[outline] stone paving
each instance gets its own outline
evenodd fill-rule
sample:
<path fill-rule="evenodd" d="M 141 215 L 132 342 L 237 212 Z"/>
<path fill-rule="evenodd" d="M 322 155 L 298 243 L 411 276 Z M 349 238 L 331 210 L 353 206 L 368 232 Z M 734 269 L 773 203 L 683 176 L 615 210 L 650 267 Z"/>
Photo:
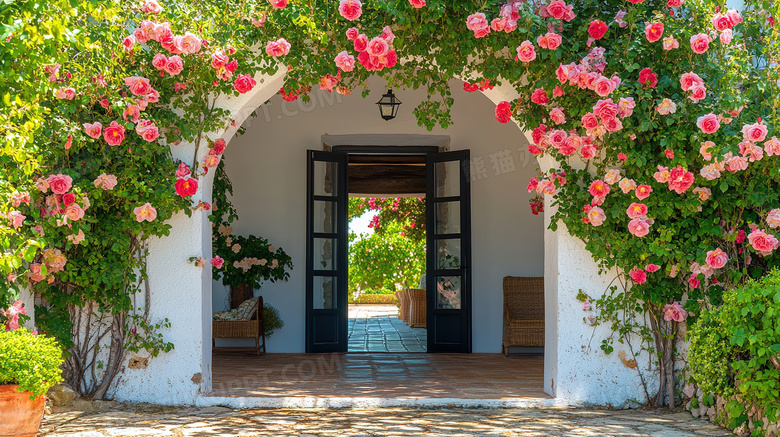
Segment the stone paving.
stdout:
<path fill-rule="evenodd" d="M 183 408 L 106 403 L 107 407 L 99 407 L 91 412 L 80 411 L 77 404 L 75 410 L 55 411 L 44 418 L 40 436 L 94 437 L 145 436 L 154 437 L 177 436 L 393 436 L 603 436 L 730 436 L 730 433 L 706 421 L 695 419 L 688 413 L 641 410 L 611 410 L 587 408 L 501 409 L 496 410 L 472 409 L 429 410 L 423 409 L 324 410 L 318 409 L 301 410 L 279 409 L 234 410 L 221 407 L 195 408 Z"/>
<path fill-rule="evenodd" d="M 427 345 L 427 330 L 423 328 L 411 328 L 398 318 L 399 311 L 395 305 L 350 305 L 348 315 L 349 319 L 348 330 L 348 351 L 353 352 L 425 352 Z"/>

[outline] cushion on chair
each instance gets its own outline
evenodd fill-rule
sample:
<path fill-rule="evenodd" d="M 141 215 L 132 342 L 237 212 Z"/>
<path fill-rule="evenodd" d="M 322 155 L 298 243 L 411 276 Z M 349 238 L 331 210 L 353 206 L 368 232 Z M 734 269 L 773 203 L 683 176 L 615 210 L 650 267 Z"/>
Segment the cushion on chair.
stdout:
<path fill-rule="evenodd" d="M 257 309 L 259 301 L 258 297 L 251 299 L 247 300 L 240 304 L 237 310 L 236 316 L 236 320 L 251 320 L 252 317 Z"/>
<path fill-rule="evenodd" d="M 212 317 L 214 321 L 233 321 L 237 320 L 237 309 L 232 309 L 234 310 L 218 312 L 214 312 Z"/>

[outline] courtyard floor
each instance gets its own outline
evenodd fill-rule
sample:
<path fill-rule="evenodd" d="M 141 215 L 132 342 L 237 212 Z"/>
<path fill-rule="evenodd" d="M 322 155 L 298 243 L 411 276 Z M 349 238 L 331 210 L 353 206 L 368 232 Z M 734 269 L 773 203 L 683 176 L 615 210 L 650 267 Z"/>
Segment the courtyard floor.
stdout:
<path fill-rule="evenodd" d="M 348 351 L 353 352 L 425 352 L 427 345 L 427 330 L 423 328 L 412 328 L 398 318 L 399 310 L 395 305 L 350 305 L 348 315 L 349 319 L 348 332 Z"/>
<path fill-rule="evenodd" d="M 41 436 L 98 437 L 146 436 L 151 437 L 184 436 L 208 436 L 212 437 L 245 436 L 415 436 L 423 435 L 464 436 L 663 436 L 671 437 L 692 436 L 728 436 L 732 434 L 708 422 L 693 418 L 690 414 L 642 410 L 608 410 L 587 408 L 499 409 L 449 409 L 431 410 L 421 409 L 325 410 L 261 409 L 235 410 L 219 407 L 195 408 L 179 408 L 142 405 L 111 404 L 110 411 L 99 410 L 86 413 L 77 409 L 66 410 L 47 415 L 42 423 Z"/>

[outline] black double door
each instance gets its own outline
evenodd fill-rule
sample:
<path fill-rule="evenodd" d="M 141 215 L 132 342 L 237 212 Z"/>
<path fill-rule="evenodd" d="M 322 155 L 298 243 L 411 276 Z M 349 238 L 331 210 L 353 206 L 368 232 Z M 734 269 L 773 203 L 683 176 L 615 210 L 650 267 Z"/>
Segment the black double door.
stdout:
<path fill-rule="evenodd" d="M 428 352 L 471 352 L 471 244 L 469 151 L 440 152 L 426 154 L 426 198 L 427 242 L 426 267 Z M 309 150 L 308 154 L 307 203 L 306 320 L 306 352 L 347 352 L 348 302 L 348 153 Z"/>

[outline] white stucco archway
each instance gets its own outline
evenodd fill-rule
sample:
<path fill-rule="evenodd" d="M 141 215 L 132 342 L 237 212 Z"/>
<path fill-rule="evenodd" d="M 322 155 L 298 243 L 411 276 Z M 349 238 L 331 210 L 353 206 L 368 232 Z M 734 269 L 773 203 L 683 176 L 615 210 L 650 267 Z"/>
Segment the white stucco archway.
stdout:
<path fill-rule="evenodd" d="M 173 327 L 166 337 L 176 345 L 176 350 L 150 361 L 149 368 L 143 371 L 127 370 L 120 381 L 116 394 L 116 399 L 171 404 L 194 404 L 201 395 L 211 390 L 211 270 L 197 268 L 186 261 L 191 256 L 211 257 L 211 228 L 206 213 L 197 210 L 190 219 L 182 213 L 170 220 L 173 227 L 170 237 L 150 242 L 149 273 L 152 290 L 152 319 L 168 317 Z M 562 224 L 556 233 L 545 229 L 544 240 L 545 259 L 544 264 L 546 311 L 546 335 L 544 388 L 547 393 L 568 402 L 620 405 L 644 397 L 636 371 L 625 366 L 614 356 L 605 356 L 598 348 L 599 339 L 609 335 L 609 329 L 601 326 L 596 330 L 584 323 L 581 305 L 575 298 L 580 288 L 596 297 L 607 288 L 610 278 L 599 275 L 597 266 L 581 241 L 569 235 Z M 233 122 L 221 132 L 210 134 L 212 139 L 223 138 L 229 143 L 238 129 L 258 107 L 279 91 L 284 81 L 284 67 L 275 75 L 256 75 L 257 86 L 248 93 L 235 97 L 220 98 L 216 105 L 230 111 Z M 483 93 L 494 103 L 516 99 L 517 92 L 509 85 L 502 85 Z M 210 175 L 202 179 L 200 189 L 193 200 L 211 201 L 212 179 Z M 172 147 L 176 159 L 192 159 L 193 145 Z M 539 161 L 540 167 L 545 170 L 553 167 L 555 162 L 547 158 Z M 548 197 L 544 220 L 546 227 L 553 212 Z M 208 153 L 205 148 L 201 148 L 200 154 Z"/>

